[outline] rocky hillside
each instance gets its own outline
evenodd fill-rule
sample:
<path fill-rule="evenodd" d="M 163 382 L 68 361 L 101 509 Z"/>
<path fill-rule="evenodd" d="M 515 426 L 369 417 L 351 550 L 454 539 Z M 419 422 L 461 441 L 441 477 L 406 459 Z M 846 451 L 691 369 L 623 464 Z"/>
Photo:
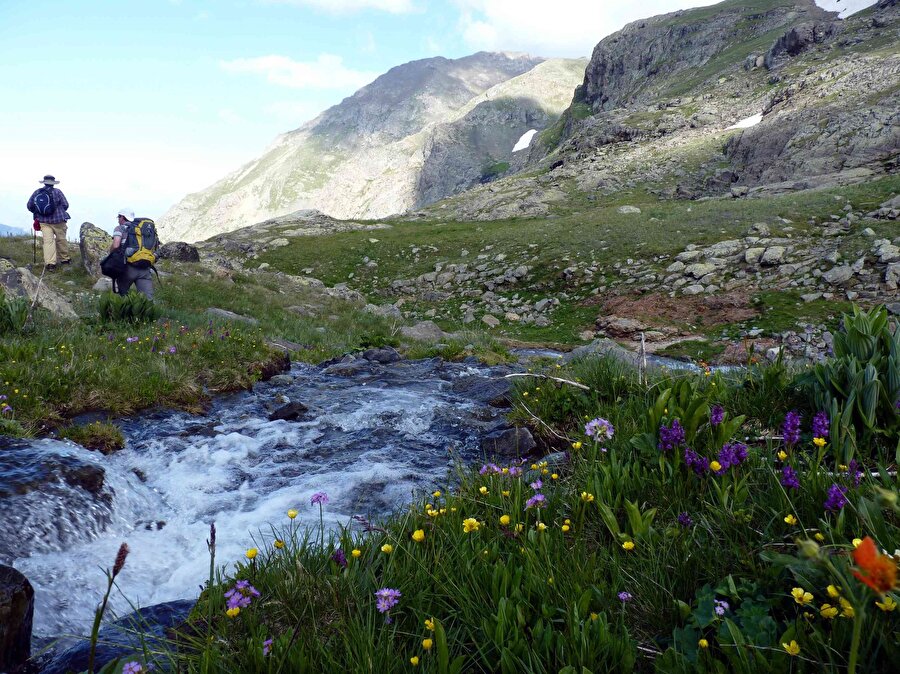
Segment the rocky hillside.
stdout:
<path fill-rule="evenodd" d="M 374 218 L 404 212 L 497 177 L 511 168 L 514 144 L 527 130 L 544 128 L 555 121 L 571 100 L 571 92 L 582 77 L 586 60 L 544 60 L 523 55 L 480 53 L 460 59 L 431 58 L 398 66 L 299 129 L 280 136 L 262 156 L 207 189 L 187 196 L 160 220 L 161 236 L 167 240 L 198 240 L 303 208 L 315 208 L 337 218 Z"/>
<path fill-rule="evenodd" d="M 900 7 L 895 0 L 886 0 L 843 21 L 817 7 L 811 0 L 735 2 L 730 0 L 713 6 L 661 16 L 632 24 L 598 44 L 571 105 L 557 123 L 540 134 L 530 150 L 529 171 L 468 192 L 465 197 L 441 204 L 440 216 L 464 219 L 548 215 L 571 207 L 573 193 L 591 201 L 639 187 L 661 198 L 697 198 L 726 195 L 750 196 L 854 182 L 897 171 L 900 130 Z"/>

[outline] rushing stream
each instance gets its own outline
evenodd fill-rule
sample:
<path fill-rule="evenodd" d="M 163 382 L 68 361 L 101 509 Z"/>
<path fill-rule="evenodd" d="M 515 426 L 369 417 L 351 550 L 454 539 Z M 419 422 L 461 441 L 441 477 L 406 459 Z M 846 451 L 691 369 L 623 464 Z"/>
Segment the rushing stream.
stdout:
<path fill-rule="evenodd" d="M 206 544 L 211 520 L 218 529 L 218 562 L 238 560 L 259 535 L 270 539 L 266 523 L 286 523 L 286 510 L 297 507 L 302 523 L 317 524 L 319 512 L 308 503 L 313 492 L 327 491 L 326 526 L 346 524 L 354 514 L 378 517 L 408 503 L 414 490 L 443 484 L 454 456 L 470 461 L 480 457 L 479 437 L 503 424 L 503 410 L 489 406 L 484 391 L 509 369 L 449 363 L 437 359 L 380 364 L 361 360 L 325 368 L 296 364 L 288 375 L 256 386 L 253 391 L 216 399 L 209 414 L 201 417 L 175 412 L 157 412 L 119 421 L 128 442 L 123 450 L 106 457 L 66 441 L 14 441 L 0 436 L 0 563 L 12 564 L 29 578 L 36 590 L 35 637 L 87 632 L 105 581 L 102 569 L 111 566 L 120 542 L 126 541 L 132 551 L 117 581 L 130 600 L 142 606 L 195 596 L 207 576 L 209 561 Z M 286 402 L 302 401 L 311 410 L 298 421 L 269 421 L 269 413 Z M 117 596 L 112 607 L 121 615 L 130 610 L 124 598 Z"/>

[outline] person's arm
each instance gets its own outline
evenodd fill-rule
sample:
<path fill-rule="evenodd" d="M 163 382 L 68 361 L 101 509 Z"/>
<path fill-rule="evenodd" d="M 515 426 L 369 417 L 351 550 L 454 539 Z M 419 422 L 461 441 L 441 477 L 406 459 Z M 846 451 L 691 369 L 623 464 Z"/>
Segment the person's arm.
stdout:
<path fill-rule="evenodd" d="M 69 207 L 69 204 L 64 194 L 61 190 L 58 190 L 59 194 L 61 198 L 61 202 L 62 210 L 67 211 Z"/>
<path fill-rule="evenodd" d="M 113 239 L 109 250 L 111 252 L 117 249 L 121 244 L 122 237 L 122 233 L 120 227 L 116 227 L 113 233 Z"/>
<path fill-rule="evenodd" d="M 35 193 L 33 193 L 29 199 L 27 203 L 27 210 L 28 210 L 33 214 L 35 213 L 35 209 L 34 202 Z"/>

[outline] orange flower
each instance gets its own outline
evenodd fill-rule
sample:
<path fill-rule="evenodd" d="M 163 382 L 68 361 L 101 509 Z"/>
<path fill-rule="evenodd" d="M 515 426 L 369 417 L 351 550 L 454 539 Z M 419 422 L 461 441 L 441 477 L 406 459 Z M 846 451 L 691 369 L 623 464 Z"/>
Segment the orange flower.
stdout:
<path fill-rule="evenodd" d="M 855 570 L 853 572 L 856 578 L 877 592 L 884 593 L 893 589 L 897 581 L 897 570 L 896 565 L 891 558 L 886 555 L 878 553 L 875 543 L 871 537 L 866 536 L 860 545 L 853 550 L 853 557 L 856 564 L 862 572 Z"/>

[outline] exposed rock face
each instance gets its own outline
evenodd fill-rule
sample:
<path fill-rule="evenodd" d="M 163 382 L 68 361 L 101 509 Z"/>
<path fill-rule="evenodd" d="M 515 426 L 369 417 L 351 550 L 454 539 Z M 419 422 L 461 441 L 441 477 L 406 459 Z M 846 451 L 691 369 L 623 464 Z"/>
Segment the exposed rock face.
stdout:
<path fill-rule="evenodd" d="M 824 15 L 811 0 L 799 0 L 794 7 L 777 7 L 761 12 L 745 7 L 743 3 L 723 3 L 713 15 L 703 9 L 676 12 L 634 22 L 603 40 L 595 47 L 582 84 L 576 95 L 576 100 L 585 103 L 595 111 L 608 110 L 638 101 L 648 100 L 659 92 L 658 87 L 667 85 L 677 76 L 692 77 L 715 57 L 736 43 L 767 33 L 780 26 L 796 21 L 798 11 L 814 16 Z"/>
<path fill-rule="evenodd" d="M 79 243 L 83 266 L 89 275 L 95 278 L 103 277 L 100 267 L 100 261 L 108 252 L 113 239 L 108 233 L 89 222 L 83 222 L 80 228 L 79 237 Z"/>
<path fill-rule="evenodd" d="M 828 21 L 826 22 L 811 22 L 792 27 L 781 37 L 775 43 L 766 54 L 764 62 L 767 68 L 772 69 L 780 56 L 784 55 L 794 57 L 818 43 L 824 42 L 828 38 L 837 30 L 837 24 Z"/>
<path fill-rule="evenodd" d="M 25 576 L 12 567 L 0 565 L 0 672 L 14 671 L 30 657 L 30 646 L 34 605 L 34 590 Z"/>
<path fill-rule="evenodd" d="M 564 110 L 571 98 L 571 91 L 583 75 L 584 60 L 547 61 L 522 55 L 480 53 L 460 59 L 433 58 L 398 66 L 299 129 L 280 136 L 262 156 L 202 192 L 187 196 L 159 220 L 161 238 L 195 241 L 301 209 L 314 208 L 339 218 L 376 218 L 399 213 L 417 205 L 428 203 L 498 175 L 514 160 L 512 149 L 519 137 L 531 128 L 543 129 Z"/>
<path fill-rule="evenodd" d="M 70 319 L 78 319 L 77 315 L 69 302 L 56 292 L 43 283 L 26 268 L 16 268 L 5 259 L 0 259 L 0 287 L 8 297 L 25 297 L 32 303 L 37 295 L 37 304 L 59 318 Z"/>
<path fill-rule="evenodd" d="M 537 446 L 529 430 L 525 428 L 511 428 L 492 432 L 484 437 L 481 442 L 481 451 L 488 456 L 514 457 L 526 455 Z"/>
<path fill-rule="evenodd" d="M 160 247 L 157 257 L 162 260 L 170 260 L 182 262 L 200 262 L 199 250 L 196 247 L 184 242 L 171 242 Z"/>

